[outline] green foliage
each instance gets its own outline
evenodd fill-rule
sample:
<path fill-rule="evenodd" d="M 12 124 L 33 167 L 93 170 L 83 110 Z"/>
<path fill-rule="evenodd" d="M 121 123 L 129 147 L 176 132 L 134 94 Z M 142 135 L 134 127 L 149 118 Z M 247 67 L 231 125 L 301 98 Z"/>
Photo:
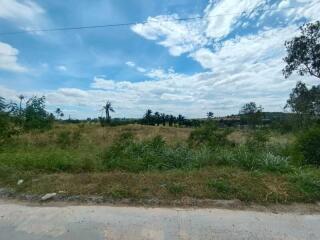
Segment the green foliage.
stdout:
<path fill-rule="evenodd" d="M 24 125 L 25 129 L 29 130 L 32 129 L 48 129 L 52 127 L 54 116 L 47 113 L 45 109 L 45 96 L 39 97 L 34 96 L 28 100 L 26 104 L 25 115 L 25 121 Z"/>
<path fill-rule="evenodd" d="M 246 143 L 246 145 L 250 150 L 255 151 L 260 150 L 264 150 L 269 139 L 268 132 L 269 131 L 263 130 L 256 130 L 252 132 L 251 132 L 248 139 Z"/>
<path fill-rule="evenodd" d="M 144 141 L 135 141 L 131 134 L 125 133 L 103 154 L 104 166 L 108 169 L 118 169 L 135 172 L 147 170 L 158 170 L 181 169 L 191 169 L 197 167 L 201 167 L 206 161 L 208 157 L 208 153 L 204 150 L 198 152 L 190 150 L 187 146 L 181 144 L 173 147 L 167 145 L 164 140 L 160 136 Z"/>
<path fill-rule="evenodd" d="M 205 145 L 209 146 L 211 148 L 215 148 L 219 146 L 223 146 L 228 144 L 229 143 L 226 137 L 230 132 L 231 131 L 218 129 L 217 124 L 211 120 L 209 120 L 199 128 L 195 129 L 190 135 L 189 140 L 189 145 L 192 146 L 197 147 Z"/>
<path fill-rule="evenodd" d="M 300 170 L 293 174 L 288 177 L 290 182 L 291 182 L 295 189 L 296 189 L 303 195 L 305 199 L 309 201 L 318 200 L 320 199 L 320 175 L 315 172 L 307 169 L 303 171 Z"/>
<path fill-rule="evenodd" d="M 59 132 L 56 139 L 57 143 L 60 147 L 65 148 L 72 146 L 78 146 L 79 143 L 81 139 L 81 134 L 80 130 L 71 131 L 65 130 L 60 132 Z"/>
<path fill-rule="evenodd" d="M 245 123 L 254 128 L 257 124 L 261 124 L 263 115 L 263 111 L 262 113 L 263 108 L 261 106 L 257 106 L 255 102 L 251 102 L 246 104 L 241 108 L 240 112 L 241 120 L 244 124 Z"/>
<path fill-rule="evenodd" d="M 304 162 L 308 164 L 313 164 L 319 166 L 320 166 L 320 128 L 319 126 L 315 126 L 305 131 L 298 136 L 295 145 L 295 149 L 299 155 L 300 154 L 303 158 Z"/>
<path fill-rule="evenodd" d="M 213 189 L 217 191 L 218 193 L 223 194 L 230 194 L 234 192 L 235 190 L 230 184 L 227 180 L 221 179 L 215 179 L 213 180 L 209 180 L 207 184 L 210 189 Z"/>
<path fill-rule="evenodd" d="M 236 147 L 225 149 L 227 148 L 219 148 L 215 151 L 214 156 L 214 160 L 216 164 L 223 165 L 227 165 L 236 166 L 246 170 L 251 170 L 249 171 L 258 170 L 278 172 L 290 172 L 289 160 L 288 158 L 269 152 L 264 149 L 258 149 L 254 150 L 246 145 L 241 145 Z"/>
<path fill-rule="evenodd" d="M 302 76 L 306 74 L 319 78 L 320 78 L 320 64 L 319 60 L 320 52 L 320 21 L 317 21 L 313 23 L 308 23 L 304 25 L 300 28 L 301 32 L 300 36 L 296 37 L 289 41 L 286 41 L 285 44 L 287 52 L 287 56 L 283 59 L 286 63 L 283 73 L 286 78 L 290 76 L 295 70 Z"/>

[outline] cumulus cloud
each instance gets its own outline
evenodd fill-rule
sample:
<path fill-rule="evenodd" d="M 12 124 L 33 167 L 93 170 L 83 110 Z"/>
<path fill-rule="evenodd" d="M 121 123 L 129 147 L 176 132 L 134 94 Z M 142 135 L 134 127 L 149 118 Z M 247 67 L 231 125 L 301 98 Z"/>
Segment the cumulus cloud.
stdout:
<path fill-rule="evenodd" d="M 45 12 L 43 8 L 38 5 L 35 1 L 27 0 L 0 0 L 0 18 L 8 20 L 13 22 L 19 25 L 20 27 L 25 28 L 39 26 L 40 23 L 44 21 L 43 16 Z"/>
<path fill-rule="evenodd" d="M 8 71 L 19 72 L 25 72 L 27 69 L 19 64 L 18 61 L 18 56 L 19 52 L 17 49 L 6 43 L 0 42 L 0 69 Z"/>
<path fill-rule="evenodd" d="M 233 27 L 237 21 L 240 17 L 249 16 L 260 6 L 262 6 L 267 2 L 264 0 L 240 0 L 242 1 L 234 0 L 224 0 L 216 2 L 211 0 L 205 11 L 205 18 L 207 22 L 206 35 L 210 38 L 219 39 L 224 37 L 232 31 Z"/>
<path fill-rule="evenodd" d="M 149 40 L 155 40 L 161 45 L 168 48 L 170 53 L 174 56 L 179 56 L 184 53 L 192 51 L 198 46 L 202 46 L 207 43 L 207 39 L 203 36 L 202 29 L 202 21 L 195 21 L 185 22 L 177 21 L 178 15 L 174 14 L 175 15 L 162 15 L 154 17 L 149 17 L 145 23 L 137 24 L 132 26 L 132 30 L 136 33 L 140 35 Z"/>

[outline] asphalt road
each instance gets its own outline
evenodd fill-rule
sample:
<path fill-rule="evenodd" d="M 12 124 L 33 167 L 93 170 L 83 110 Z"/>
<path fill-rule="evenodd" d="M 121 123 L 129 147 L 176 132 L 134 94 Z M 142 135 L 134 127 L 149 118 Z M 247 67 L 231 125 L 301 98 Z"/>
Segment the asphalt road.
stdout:
<path fill-rule="evenodd" d="M 280 240 L 284 239 L 293 240 L 308 239 L 320 240 L 320 214 L 278 213 L 216 209 L 189 209 L 155 208 L 119 207 L 97 206 L 67 206 L 61 207 L 39 206 L 28 206 L 3 202 L 0 206 L 0 240 L 59 240 L 63 239 L 72 240 L 135 240 L 150 239 L 161 240 L 166 239 L 170 240 L 177 239 L 188 240 L 186 239 L 208 240 L 213 239 L 217 240 L 250 239 L 254 240 L 261 239 L 265 240 L 272 239 Z"/>

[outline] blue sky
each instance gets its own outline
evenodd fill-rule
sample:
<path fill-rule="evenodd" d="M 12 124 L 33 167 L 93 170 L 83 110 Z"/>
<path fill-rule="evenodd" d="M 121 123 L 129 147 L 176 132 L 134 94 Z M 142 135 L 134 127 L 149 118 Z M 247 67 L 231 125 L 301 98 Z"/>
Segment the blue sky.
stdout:
<path fill-rule="evenodd" d="M 182 114 L 188 117 L 203 117 L 207 111 L 212 111 L 218 116 L 236 113 L 245 102 L 254 101 L 263 106 L 266 111 L 281 111 L 290 91 L 299 79 L 311 84 L 317 83 L 315 79 L 295 75 L 285 80 L 280 72 L 284 65 L 282 59 L 285 55 L 284 41 L 298 34 L 298 27 L 305 22 L 319 20 L 320 4 L 318 0 L 175 0 L 107 0 L 58 1 L 46 0 L 0 0 L 0 33 L 26 30 L 136 22 L 130 26 L 55 32 L 41 32 L 12 35 L 0 35 L 0 95 L 10 100 L 17 101 L 17 94 L 46 96 L 48 109 L 52 111 L 57 107 L 62 108 L 66 116 L 81 118 L 99 116 L 101 107 L 106 100 L 111 100 L 116 111 L 115 117 L 140 117 L 147 108 L 174 114 Z M 177 21 L 176 18 L 199 17 L 203 18 L 187 21 Z"/>

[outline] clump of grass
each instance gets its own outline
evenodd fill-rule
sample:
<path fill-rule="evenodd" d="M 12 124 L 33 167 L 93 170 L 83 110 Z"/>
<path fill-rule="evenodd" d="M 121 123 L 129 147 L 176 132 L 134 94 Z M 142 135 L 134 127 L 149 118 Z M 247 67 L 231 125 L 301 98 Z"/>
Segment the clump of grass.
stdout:
<path fill-rule="evenodd" d="M 200 151 L 195 151 L 182 144 L 178 144 L 175 146 L 168 146 L 161 136 L 157 136 L 149 140 L 141 141 L 135 140 L 131 134 L 125 133 L 110 147 L 105 152 L 103 155 L 103 161 L 105 168 L 110 170 L 114 169 L 118 169 L 135 172 L 150 170 L 188 169 L 196 168 L 206 164 L 208 157 L 208 153 L 203 149 Z"/>
<path fill-rule="evenodd" d="M 218 193 L 223 194 L 229 194 L 235 191 L 235 189 L 230 185 L 229 181 L 222 179 L 216 179 L 212 180 L 209 180 L 207 184 L 210 189 L 213 189 L 217 191 Z"/>
<path fill-rule="evenodd" d="M 300 193 L 299 198 L 304 198 L 304 200 L 310 201 L 319 200 L 320 198 L 320 176 L 318 171 L 318 175 L 315 171 L 308 169 L 304 169 L 306 170 L 298 170 L 294 173 L 288 176 L 288 178 L 292 185 L 295 190 L 296 191 Z"/>
<path fill-rule="evenodd" d="M 79 130 L 74 131 L 70 131 L 66 130 L 62 131 L 57 134 L 57 138 L 56 141 L 57 143 L 60 147 L 65 148 L 72 146 L 78 146 L 81 139 L 81 136 L 80 127 Z"/>
<path fill-rule="evenodd" d="M 243 169 L 252 171 L 253 170 L 260 170 L 278 172 L 286 172 L 290 171 L 289 158 L 282 156 L 274 154 L 274 153 L 263 150 L 257 149 L 259 150 L 254 150 L 246 145 L 242 145 L 231 148 L 218 148 L 214 153 L 214 158 L 215 162 L 219 165 L 228 165 L 240 167 Z"/>

